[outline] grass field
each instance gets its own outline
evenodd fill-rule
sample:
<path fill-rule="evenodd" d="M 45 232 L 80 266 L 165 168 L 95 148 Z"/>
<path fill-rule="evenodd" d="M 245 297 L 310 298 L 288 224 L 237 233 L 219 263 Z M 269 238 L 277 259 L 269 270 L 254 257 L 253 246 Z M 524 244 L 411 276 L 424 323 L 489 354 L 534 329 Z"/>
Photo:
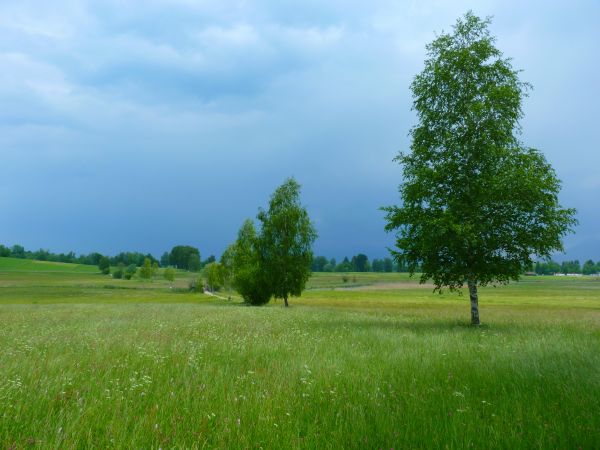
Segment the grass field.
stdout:
<path fill-rule="evenodd" d="M 0 259 L 0 448 L 115 448 L 585 448 L 600 448 L 600 279 L 534 277 L 503 287 L 480 290 L 482 327 L 469 327 L 468 297 L 454 294 L 435 294 L 400 274 L 349 274 L 345 283 L 339 274 L 316 274 L 302 298 L 292 298 L 288 310 L 278 301 L 262 308 L 246 307 L 237 302 L 182 292 L 190 275 L 179 273 L 173 287 L 163 279 L 151 282 L 116 280 L 97 274 L 95 268 Z"/>

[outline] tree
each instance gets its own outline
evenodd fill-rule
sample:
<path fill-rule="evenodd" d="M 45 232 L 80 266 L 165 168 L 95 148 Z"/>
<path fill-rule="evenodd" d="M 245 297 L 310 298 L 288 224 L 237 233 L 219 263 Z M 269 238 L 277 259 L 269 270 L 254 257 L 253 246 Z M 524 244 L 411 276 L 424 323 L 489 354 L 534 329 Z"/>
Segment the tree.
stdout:
<path fill-rule="evenodd" d="M 310 266 L 313 258 L 312 245 L 317 238 L 317 234 L 309 218 L 307 211 L 300 203 L 300 186 L 293 178 L 289 178 L 275 190 L 270 200 L 268 210 L 261 209 L 257 217 L 262 224 L 261 233 L 258 243 L 260 263 L 265 269 L 268 274 L 273 296 L 277 298 L 282 298 L 287 308 L 289 296 L 300 296 L 311 273 Z"/>
<path fill-rule="evenodd" d="M 222 272 L 223 284 L 226 288 L 230 290 L 233 284 L 234 278 L 234 268 L 235 244 L 231 244 L 233 245 L 228 246 L 221 256 L 220 261 Z"/>
<path fill-rule="evenodd" d="M 175 277 L 175 270 L 169 267 L 167 267 L 164 271 L 163 276 L 165 279 L 166 280 L 172 283 L 174 281 Z"/>
<path fill-rule="evenodd" d="M 134 276 L 137 271 L 137 267 L 135 264 L 131 264 L 128 266 L 127 267 L 123 276 L 125 279 L 129 280 Z"/>
<path fill-rule="evenodd" d="M 186 270 L 191 270 L 189 267 L 191 262 L 195 271 L 199 270 L 200 266 L 200 253 L 198 249 L 194 247 L 190 246 L 179 245 L 172 248 L 169 258 L 169 264 L 174 266 L 179 269 Z M 192 257 L 192 255 L 196 255 L 196 257 Z"/>
<path fill-rule="evenodd" d="M 153 272 L 152 263 L 150 259 L 146 257 L 142 266 L 139 271 L 139 276 L 144 279 L 148 279 L 152 278 Z"/>
<path fill-rule="evenodd" d="M 3 245 L 0 245 L 0 257 L 6 257 L 10 256 L 11 252 L 11 250 L 7 247 Z"/>
<path fill-rule="evenodd" d="M 344 257 L 343 261 L 336 266 L 335 269 L 336 272 L 349 272 L 354 270 L 353 267 L 352 263 L 349 261 L 348 257 Z"/>
<path fill-rule="evenodd" d="M 318 257 L 314 257 L 311 263 L 311 271 L 316 272 L 322 272 L 324 271 L 324 267 L 328 264 L 328 261 L 326 257 L 322 256 L 316 256 Z"/>
<path fill-rule="evenodd" d="M 564 261 L 562 262 L 560 271 L 564 274 L 575 273 L 581 273 L 581 268 L 579 260 L 574 260 L 572 261 Z"/>
<path fill-rule="evenodd" d="M 375 272 L 384 272 L 384 265 L 383 260 L 382 260 L 375 258 L 372 263 L 372 271 Z"/>
<path fill-rule="evenodd" d="M 201 267 L 201 262 L 199 254 L 191 253 L 189 257 L 187 265 L 187 269 L 191 272 L 196 272 L 200 271 Z"/>
<path fill-rule="evenodd" d="M 582 269 L 582 273 L 585 275 L 597 274 L 597 267 L 593 260 L 586 260 L 584 264 Z"/>
<path fill-rule="evenodd" d="M 384 272 L 389 272 L 387 273 L 393 272 L 393 262 L 391 258 L 387 257 L 383 259 Z"/>
<path fill-rule="evenodd" d="M 221 264 L 217 262 L 212 262 L 203 267 L 203 273 L 208 289 L 212 292 L 220 290 L 224 286 L 223 275 L 223 268 Z"/>
<path fill-rule="evenodd" d="M 335 270 L 335 261 L 333 264 L 330 262 L 328 262 L 323 268 L 323 272 L 334 272 Z"/>
<path fill-rule="evenodd" d="M 124 273 L 124 269 L 125 267 L 123 263 L 119 263 L 116 270 L 114 270 L 112 274 L 113 278 L 118 279 L 124 278 L 123 277 Z"/>
<path fill-rule="evenodd" d="M 25 258 L 25 250 L 23 246 L 19 245 L 13 245 L 11 249 L 11 256 L 15 258 Z"/>
<path fill-rule="evenodd" d="M 556 262 L 552 260 L 548 259 L 546 261 L 540 262 L 536 262 L 534 269 L 535 273 L 539 275 L 553 275 L 561 271 L 561 266 Z"/>
<path fill-rule="evenodd" d="M 110 273 L 110 261 L 108 257 L 104 256 L 99 260 L 98 266 L 101 273 L 102 273 L 106 275 Z"/>
<path fill-rule="evenodd" d="M 353 270 L 357 272 L 368 272 L 370 268 L 369 262 L 368 261 L 368 257 L 364 254 L 359 254 L 355 256 L 354 255 L 351 262 L 352 264 Z"/>
<path fill-rule="evenodd" d="M 168 267 L 170 264 L 170 257 L 169 252 L 164 252 L 161 257 L 160 259 L 160 263 L 161 267 Z"/>
<path fill-rule="evenodd" d="M 237 241 L 228 248 L 232 262 L 233 285 L 245 302 L 251 305 L 262 305 L 268 303 L 271 297 L 271 290 L 268 277 L 264 269 L 261 265 L 258 250 L 258 237 L 253 222 L 249 219 L 244 222 L 238 233 Z"/>
<path fill-rule="evenodd" d="M 396 247 L 393 256 L 399 262 L 406 263 L 411 274 L 421 269 L 421 283 L 432 278 L 436 291 L 446 286 L 451 290 L 469 286 L 472 324 L 479 324 L 478 287 L 493 283 L 505 283 L 518 278 L 532 262 L 532 255 L 547 257 L 551 252 L 562 249 L 562 239 L 576 223 L 573 209 L 563 209 L 558 202 L 560 182 L 542 154 L 535 149 L 524 147 L 517 137 L 522 110 L 521 105 L 529 85 L 519 80 L 518 73 L 496 47 L 488 29 L 490 19 L 482 20 L 470 12 L 457 21 L 452 34 L 442 34 L 427 46 L 428 55 L 424 70 L 416 76 L 411 86 L 418 123 L 410 132 L 412 140 L 410 153 L 397 155 L 396 159 L 403 167 L 403 183 L 399 186 L 401 205 L 386 207 L 386 231 L 396 232 Z"/>
<path fill-rule="evenodd" d="M 206 260 L 202 261 L 199 268 L 203 268 L 207 265 L 211 263 L 216 262 L 216 258 L 214 255 L 210 255 Z"/>

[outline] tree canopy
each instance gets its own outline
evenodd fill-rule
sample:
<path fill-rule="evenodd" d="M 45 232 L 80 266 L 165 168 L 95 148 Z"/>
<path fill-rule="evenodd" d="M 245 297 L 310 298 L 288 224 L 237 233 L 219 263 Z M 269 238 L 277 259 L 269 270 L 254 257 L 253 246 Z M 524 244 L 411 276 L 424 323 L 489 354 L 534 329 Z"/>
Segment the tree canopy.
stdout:
<path fill-rule="evenodd" d="M 288 296 L 300 296 L 311 273 L 310 269 L 313 257 L 312 245 L 316 239 L 317 234 L 309 218 L 307 211 L 300 203 L 300 185 L 292 178 L 288 178 L 283 184 L 276 189 L 270 200 L 268 210 L 260 210 L 257 217 L 262 224 L 258 247 L 260 263 L 268 274 L 273 296 L 284 299 L 284 305 L 288 307 Z"/>
<path fill-rule="evenodd" d="M 173 247 L 169 256 L 169 264 L 174 266 L 179 269 L 194 271 L 198 271 L 200 268 L 200 253 L 197 248 L 187 245 L 179 245 Z"/>
<path fill-rule="evenodd" d="M 524 146 L 518 138 L 523 99 L 531 85 L 519 80 L 519 73 L 494 45 L 495 39 L 488 30 L 490 19 L 481 19 L 470 12 L 457 21 L 452 33 L 443 33 L 428 45 L 424 70 L 415 77 L 411 87 L 418 123 L 411 130 L 411 152 L 399 154 L 396 159 L 403 167 L 403 181 L 399 188 L 401 205 L 385 207 L 388 231 L 396 233 L 396 249 L 392 254 L 399 263 L 407 264 L 410 272 L 422 271 L 421 282 L 432 279 L 437 290 L 443 287 L 456 289 L 468 284 L 471 297 L 472 324 L 479 324 L 477 286 L 517 279 L 532 262 L 532 256 L 549 257 L 552 252 L 562 250 L 562 239 L 575 224 L 574 210 L 561 207 L 558 200 L 560 182 L 544 157 L 538 150 Z"/>
<path fill-rule="evenodd" d="M 228 247 L 226 251 L 228 260 L 227 262 L 233 275 L 233 285 L 245 301 L 247 303 L 253 305 L 260 305 L 268 303 L 271 297 L 271 290 L 268 276 L 261 266 L 258 253 L 258 237 L 253 222 L 248 218 L 239 230 L 237 239 L 235 243 Z"/>

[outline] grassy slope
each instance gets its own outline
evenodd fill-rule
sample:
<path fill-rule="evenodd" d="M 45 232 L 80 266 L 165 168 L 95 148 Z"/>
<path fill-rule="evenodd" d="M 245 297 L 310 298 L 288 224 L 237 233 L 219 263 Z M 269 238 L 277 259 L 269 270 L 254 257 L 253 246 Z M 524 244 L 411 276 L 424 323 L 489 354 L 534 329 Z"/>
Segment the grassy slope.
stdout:
<path fill-rule="evenodd" d="M 46 272 L 81 273 L 97 273 L 99 269 L 95 266 L 74 264 L 66 263 L 43 261 L 4 257 L 0 257 L 0 272 Z"/>
<path fill-rule="evenodd" d="M 250 308 L 197 295 L 172 293 L 167 282 L 125 282 L 87 273 L 55 274 L 0 272 L 0 446 L 37 444 L 41 447 L 261 447 L 378 448 L 429 447 L 594 448 L 600 444 L 600 282 L 584 279 L 533 278 L 507 287 L 483 289 L 481 314 L 486 325 L 477 330 L 465 325 L 468 318 L 467 298 L 411 286 L 403 275 L 392 280 L 408 283 L 405 289 L 362 291 L 311 290 L 285 310 L 279 301 L 265 308 Z M 348 284 L 320 275 L 310 282 L 316 287 Z M 390 275 L 372 276 L 370 282 L 390 282 Z"/>

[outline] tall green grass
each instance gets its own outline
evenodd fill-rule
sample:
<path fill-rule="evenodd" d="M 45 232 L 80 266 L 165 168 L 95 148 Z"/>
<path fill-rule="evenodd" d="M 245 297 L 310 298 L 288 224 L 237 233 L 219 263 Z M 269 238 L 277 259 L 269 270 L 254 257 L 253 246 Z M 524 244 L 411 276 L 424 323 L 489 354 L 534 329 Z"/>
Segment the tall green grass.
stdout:
<path fill-rule="evenodd" d="M 278 301 L 260 309 L 196 294 L 177 294 L 157 280 L 151 289 L 142 283 L 127 285 L 135 289 L 115 289 L 77 281 L 78 274 L 53 286 L 33 275 L 0 287 L 0 447 L 68 448 L 73 447 L 170 448 L 598 448 L 600 438 L 600 284 L 579 280 L 539 280 L 481 291 L 483 327 L 468 327 L 468 300 L 463 296 L 434 294 L 428 289 L 354 291 L 312 290 L 284 309 Z M 61 298 L 61 289 L 78 289 L 79 297 Z M 46 292 L 42 304 L 31 304 L 31 294 Z"/>

